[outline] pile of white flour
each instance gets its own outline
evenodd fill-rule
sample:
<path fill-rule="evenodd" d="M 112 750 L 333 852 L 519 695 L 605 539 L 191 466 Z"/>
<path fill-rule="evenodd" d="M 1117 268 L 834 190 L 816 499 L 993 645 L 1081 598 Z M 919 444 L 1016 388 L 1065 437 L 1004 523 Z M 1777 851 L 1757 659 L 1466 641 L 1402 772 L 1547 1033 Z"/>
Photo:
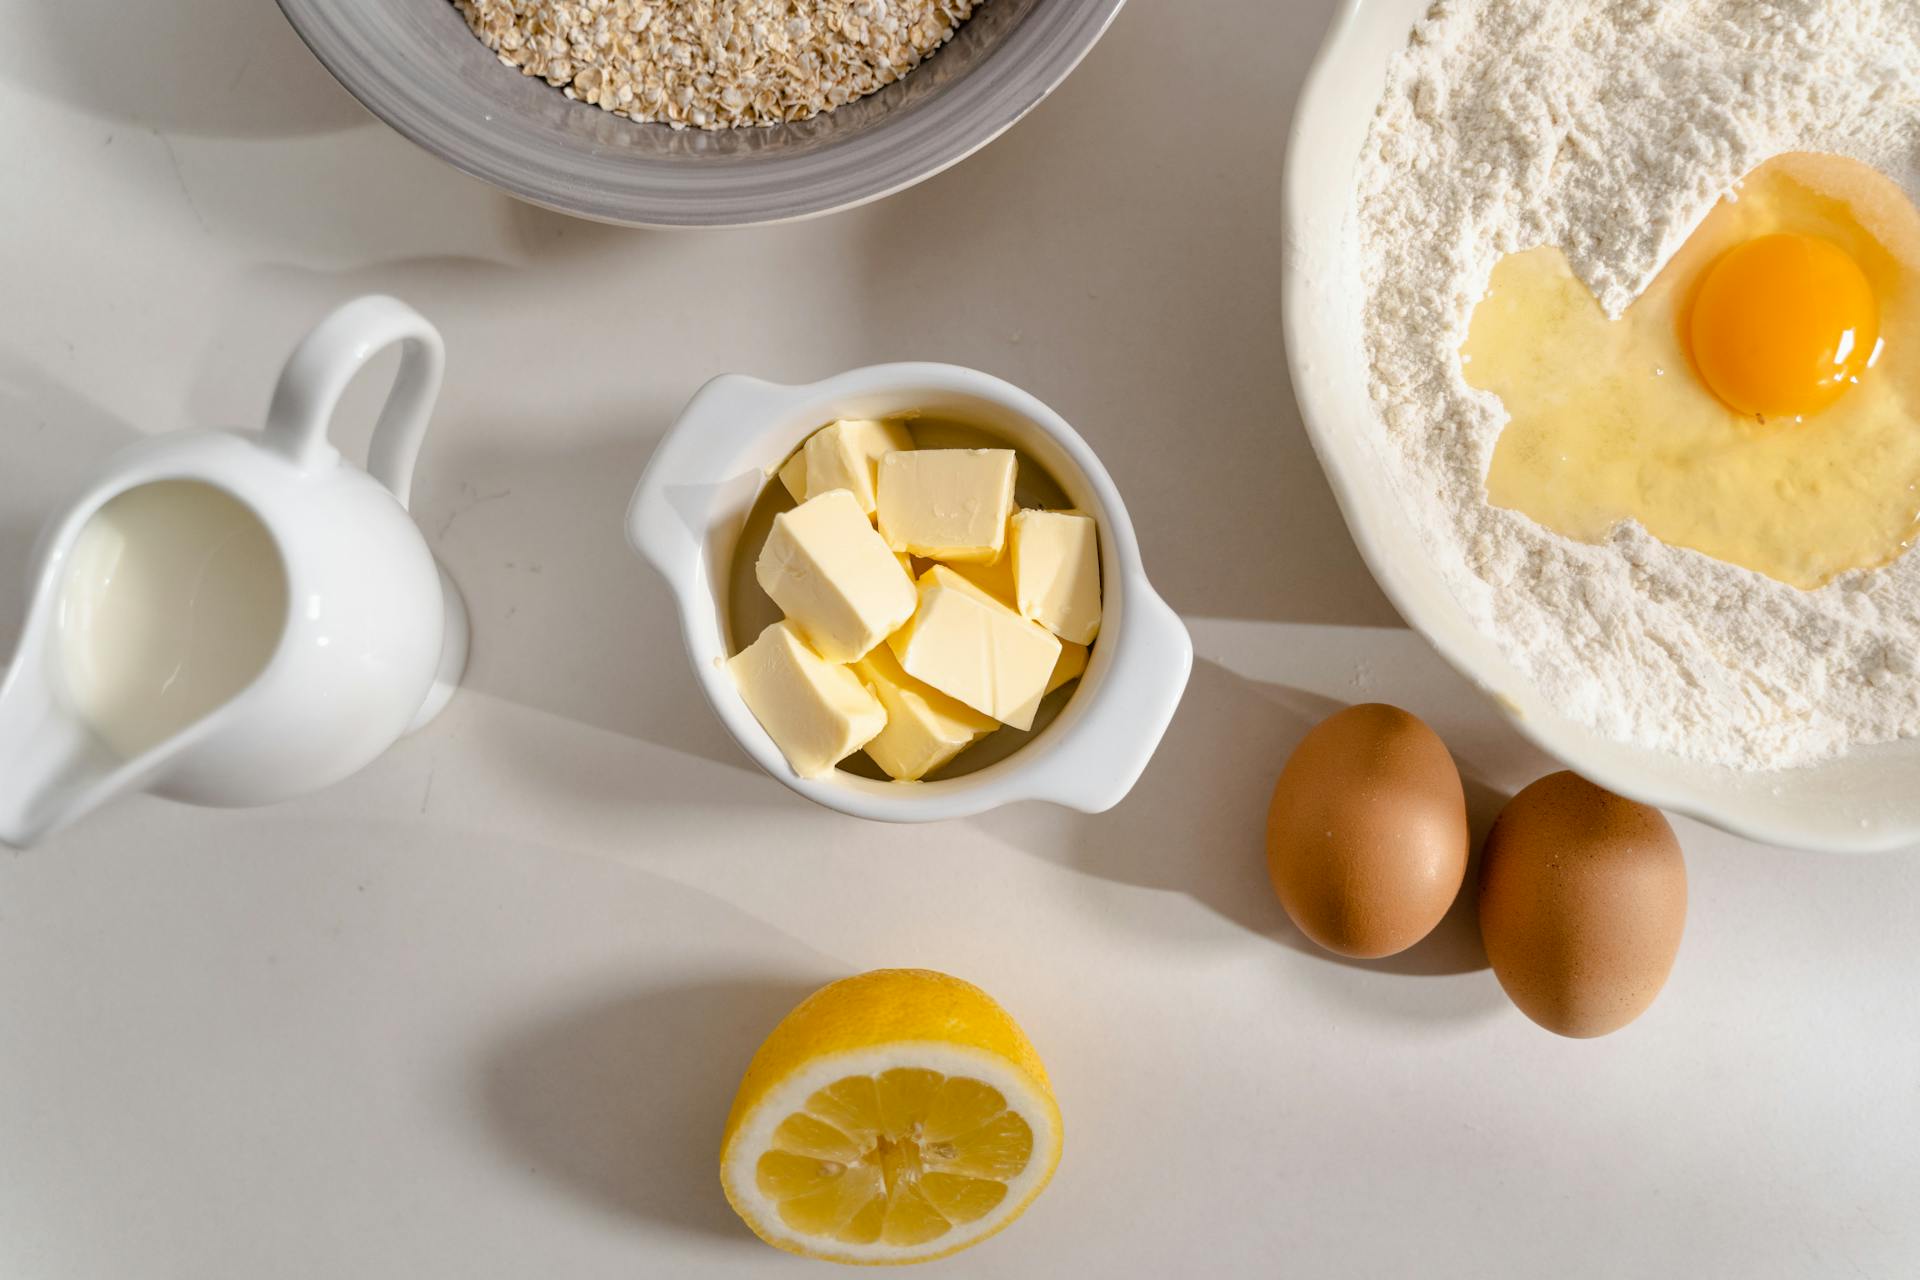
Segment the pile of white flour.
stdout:
<path fill-rule="evenodd" d="M 1809 763 L 1856 745 L 1920 733 L 1920 552 L 1810 592 L 1651 538 L 1639 525 L 1622 526 L 1602 545 L 1577 544 L 1485 501 L 1484 479 L 1505 414 L 1497 398 L 1467 386 L 1457 354 L 1496 259 L 1510 252 L 1553 243 L 1613 316 L 1635 298 L 1724 191 L 1756 165 L 1783 151 L 1808 150 L 1854 156 L 1920 195 L 1920 3 L 1891 0 L 1440 0 L 1396 61 L 1361 163 L 1359 215 L 1373 396 L 1386 432 L 1381 451 L 1451 590 L 1473 618 L 1565 713 L 1611 737 L 1746 770 Z M 1890 347 L 1885 359 L 1920 359 Z"/>

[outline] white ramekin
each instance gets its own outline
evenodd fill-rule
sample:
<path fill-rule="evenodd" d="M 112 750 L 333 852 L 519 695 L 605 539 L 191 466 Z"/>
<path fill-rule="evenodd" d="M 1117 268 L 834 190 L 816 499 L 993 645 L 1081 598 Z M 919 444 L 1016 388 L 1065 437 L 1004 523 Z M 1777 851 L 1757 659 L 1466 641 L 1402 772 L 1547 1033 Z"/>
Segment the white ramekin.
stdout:
<path fill-rule="evenodd" d="M 630 543 L 667 580 L 679 603 L 683 634 L 695 677 L 723 724 L 762 768 L 796 792 L 837 811 L 872 820 L 918 822 L 967 816 L 1021 800 L 1045 800 L 1093 814 L 1111 808 L 1128 793 L 1157 747 L 1184 691 L 1193 658 L 1186 627 L 1149 585 L 1126 509 L 1111 479 L 1084 441 L 1052 409 L 1009 383 L 972 369 L 929 362 L 864 367 L 808 386 L 782 386 L 739 375 L 720 376 L 697 391 L 657 449 L 636 491 L 627 519 Z M 762 486 L 809 433 L 839 417 L 890 417 L 910 413 L 952 418 L 992 431 L 1026 453 L 1050 473 L 1074 504 L 1099 520 L 1105 615 L 1088 670 L 1057 718 L 1012 755 L 969 775 L 917 784 L 889 783 L 835 771 L 818 778 L 798 777 L 745 705 L 723 664 L 730 655 L 727 583 L 739 538 Z"/>

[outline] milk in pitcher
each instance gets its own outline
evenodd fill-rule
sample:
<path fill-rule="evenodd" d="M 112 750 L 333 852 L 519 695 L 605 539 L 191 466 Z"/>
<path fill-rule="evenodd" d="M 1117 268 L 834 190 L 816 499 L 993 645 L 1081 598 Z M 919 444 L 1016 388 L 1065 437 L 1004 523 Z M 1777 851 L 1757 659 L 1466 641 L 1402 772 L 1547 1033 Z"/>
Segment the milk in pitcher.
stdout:
<path fill-rule="evenodd" d="M 275 653 L 285 626 L 289 594 L 283 562 L 270 533 L 246 506 L 213 485 L 192 481 L 162 481 L 131 489 L 110 500 L 86 523 L 73 546 L 58 601 L 58 648 L 72 705 L 102 741 L 125 759 L 136 756 L 213 712 L 251 684 Z"/>

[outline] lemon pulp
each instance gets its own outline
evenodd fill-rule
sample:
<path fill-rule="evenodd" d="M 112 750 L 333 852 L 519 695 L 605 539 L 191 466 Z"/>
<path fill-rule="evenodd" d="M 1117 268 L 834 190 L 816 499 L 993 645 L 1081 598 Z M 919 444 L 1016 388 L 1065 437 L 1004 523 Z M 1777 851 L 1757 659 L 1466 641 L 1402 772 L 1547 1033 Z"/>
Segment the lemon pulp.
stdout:
<path fill-rule="evenodd" d="M 1636 520 L 1654 537 L 1810 590 L 1849 570 L 1880 566 L 1900 556 L 1920 532 L 1920 214 L 1895 183 L 1854 160 L 1793 153 L 1756 168 L 1734 197 L 1717 204 L 1639 299 L 1619 319 L 1609 319 L 1555 247 L 1513 253 L 1495 265 L 1487 297 L 1474 311 L 1461 358 L 1467 382 L 1499 396 L 1510 418 L 1495 446 L 1486 480 L 1488 500 L 1578 541 L 1600 541 L 1620 521 Z M 1695 293 L 1718 260 L 1734 248 L 1776 234 L 1820 239 L 1855 263 L 1877 302 L 1877 337 L 1871 349 L 1845 353 L 1854 368 L 1837 398 L 1806 415 L 1766 417 L 1732 409 L 1708 386 L 1687 347 Z M 1857 300 L 1834 311 L 1842 317 L 1859 311 Z"/>
<path fill-rule="evenodd" d="M 917 1068 L 898 1068 L 873 1075 L 850 1075 L 815 1093 L 775 1129 L 770 1149 L 756 1163 L 758 1189 L 777 1204 L 781 1219 L 797 1232 L 858 1244 L 920 1245 L 939 1239 L 955 1226 L 976 1221 L 997 1208 L 1007 1195 L 1007 1183 L 1025 1169 L 1033 1153 L 1033 1132 L 997 1089 L 981 1081 Z"/>

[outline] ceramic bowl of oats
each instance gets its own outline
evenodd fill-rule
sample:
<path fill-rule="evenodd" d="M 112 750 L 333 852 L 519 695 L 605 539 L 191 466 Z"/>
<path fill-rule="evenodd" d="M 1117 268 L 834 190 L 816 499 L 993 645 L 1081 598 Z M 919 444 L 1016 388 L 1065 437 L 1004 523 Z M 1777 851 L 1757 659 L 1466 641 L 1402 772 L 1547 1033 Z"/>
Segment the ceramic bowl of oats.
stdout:
<path fill-rule="evenodd" d="M 881 199 L 955 164 L 1003 133 L 1062 82 L 1111 24 L 1125 0 L 732 0 L 690 0 L 278 0 L 285 15 L 318 59 L 374 114 L 409 139 L 455 166 L 536 205 L 609 223 L 663 227 L 742 225 L 800 219 Z"/>

